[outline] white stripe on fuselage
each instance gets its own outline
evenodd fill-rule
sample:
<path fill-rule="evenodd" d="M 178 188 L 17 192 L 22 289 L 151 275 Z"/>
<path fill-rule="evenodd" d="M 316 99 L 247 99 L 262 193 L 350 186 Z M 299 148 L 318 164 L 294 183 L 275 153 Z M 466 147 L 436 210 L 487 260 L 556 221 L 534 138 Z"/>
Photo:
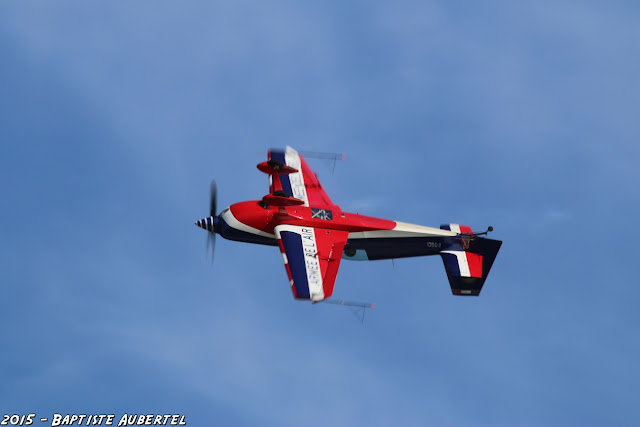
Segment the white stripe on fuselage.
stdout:
<path fill-rule="evenodd" d="M 396 227 L 391 230 L 377 230 L 361 232 L 353 232 L 349 233 L 349 239 L 383 238 L 400 238 L 423 237 L 439 237 L 454 236 L 458 233 L 452 231 L 401 222 L 396 222 Z"/>
<path fill-rule="evenodd" d="M 301 168 L 301 161 L 298 152 L 291 147 L 287 146 L 285 153 L 285 164 L 298 170 L 298 172 L 289 174 L 288 176 L 291 186 L 293 197 L 304 201 L 304 206 L 309 206 L 304 180 Z"/>
<path fill-rule="evenodd" d="M 250 226 L 241 222 L 232 214 L 231 209 L 226 209 L 226 212 L 222 215 L 222 219 L 226 222 L 227 225 L 237 230 L 261 236 L 274 239 L 276 238 L 275 234 L 268 233 Z"/>

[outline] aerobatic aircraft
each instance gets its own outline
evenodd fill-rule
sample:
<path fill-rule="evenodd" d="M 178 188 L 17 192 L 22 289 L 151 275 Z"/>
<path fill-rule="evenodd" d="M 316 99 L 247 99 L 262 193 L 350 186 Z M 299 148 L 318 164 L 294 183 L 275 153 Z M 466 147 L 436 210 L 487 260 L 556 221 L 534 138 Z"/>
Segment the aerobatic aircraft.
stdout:
<path fill-rule="evenodd" d="M 332 295 L 341 259 L 364 261 L 435 255 L 442 257 L 453 295 L 478 296 L 503 242 L 481 236 L 493 231 L 491 226 L 485 232 L 475 233 L 467 225 L 447 224 L 434 228 L 344 212 L 329 197 L 302 155 L 289 146 L 285 150 L 271 149 L 268 154 L 268 160 L 257 165 L 258 169 L 269 176 L 269 193 L 260 200 L 245 201 L 231 205 L 217 214 L 217 191 L 215 182 L 211 183 L 210 216 L 197 221 L 196 225 L 208 231 L 210 240 L 214 240 L 216 234 L 231 240 L 279 247 L 286 269 L 294 298 L 319 303 Z"/>

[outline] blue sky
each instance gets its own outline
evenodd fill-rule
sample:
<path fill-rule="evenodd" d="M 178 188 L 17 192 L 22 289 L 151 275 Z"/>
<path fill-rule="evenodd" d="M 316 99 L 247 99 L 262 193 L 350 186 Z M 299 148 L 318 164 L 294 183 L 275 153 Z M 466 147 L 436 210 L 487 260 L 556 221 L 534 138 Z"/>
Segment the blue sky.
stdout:
<path fill-rule="evenodd" d="M 0 2 L 0 78 L 0 173 L 3 199 L 1 248 L 0 409 L 5 413 L 186 413 L 189 425 L 626 425 L 640 420 L 637 403 L 640 353 L 637 267 L 639 126 L 637 116 L 640 88 L 639 7 L 631 2 L 562 1 L 473 3 L 464 1 L 324 2 L 78 2 Z M 441 260 L 436 257 L 370 263 L 342 262 L 335 296 L 377 303 L 362 325 L 345 309 L 293 302 L 278 250 L 218 240 L 213 269 L 205 256 L 205 233 L 192 223 L 207 214 L 209 180 L 218 180 L 220 206 L 265 195 L 268 179 L 255 168 L 269 148 L 287 145 L 303 150 L 347 153 L 332 175 L 330 164 L 311 161 L 328 193 L 345 210 L 427 225 L 458 222 L 480 229 L 491 224 L 504 244 L 480 298 L 452 297 Z"/>

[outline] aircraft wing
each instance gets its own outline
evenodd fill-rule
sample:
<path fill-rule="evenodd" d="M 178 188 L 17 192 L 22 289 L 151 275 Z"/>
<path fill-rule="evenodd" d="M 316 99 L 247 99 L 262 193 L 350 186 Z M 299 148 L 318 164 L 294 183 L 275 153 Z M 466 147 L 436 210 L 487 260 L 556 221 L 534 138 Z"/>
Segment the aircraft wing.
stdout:
<path fill-rule="evenodd" d="M 291 147 L 287 146 L 285 150 L 281 150 L 273 149 L 269 151 L 269 160 L 276 160 L 287 166 L 297 169 L 298 172 L 287 174 L 274 174 L 270 175 L 270 190 L 271 194 L 280 190 L 297 199 L 304 201 L 304 206 L 337 210 L 340 210 L 331 200 L 322 187 L 316 175 L 307 163 L 303 156 Z"/>
<path fill-rule="evenodd" d="M 332 294 L 343 251 L 348 238 L 348 232 L 316 228 L 288 225 L 279 225 L 274 228 L 295 298 L 300 299 L 310 299 L 315 303 L 331 296 Z"/>

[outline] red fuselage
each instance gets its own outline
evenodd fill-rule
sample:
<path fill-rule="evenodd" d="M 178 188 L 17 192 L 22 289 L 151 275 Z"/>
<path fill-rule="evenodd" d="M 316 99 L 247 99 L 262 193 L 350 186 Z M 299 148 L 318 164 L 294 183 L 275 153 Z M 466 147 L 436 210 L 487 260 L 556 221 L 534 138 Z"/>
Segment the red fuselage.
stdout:
<path fill-rule="evenodd" d="M 337 210 L 315 209 L 311 207 L 299 206 L 275 207 L 276 206 L 263 207 L 258 200 L 241 202 L 231 205 L 228 209 L 235 219 L 250 228 L 274 235 L 274 227 L 279 224 L 286 224 L 353 232 L 362 232 L 376 230 L 393 230 L 397 222 L 362 215 L 343 212 L 336 206 Z M 225 220 L 229 219 L 229 213 L 226 209 L 220 216 Z M 325 219 L 327 215 L 331 215 L 331 220 Z"/>

